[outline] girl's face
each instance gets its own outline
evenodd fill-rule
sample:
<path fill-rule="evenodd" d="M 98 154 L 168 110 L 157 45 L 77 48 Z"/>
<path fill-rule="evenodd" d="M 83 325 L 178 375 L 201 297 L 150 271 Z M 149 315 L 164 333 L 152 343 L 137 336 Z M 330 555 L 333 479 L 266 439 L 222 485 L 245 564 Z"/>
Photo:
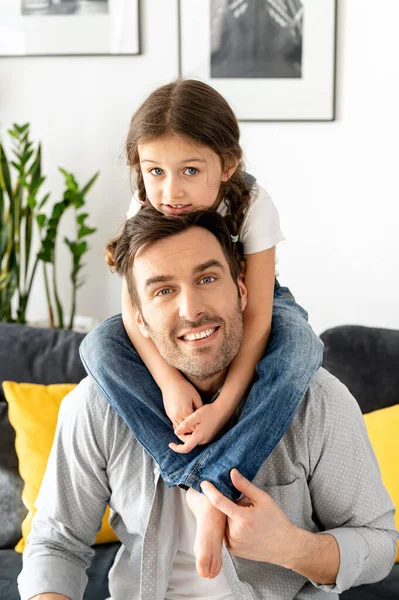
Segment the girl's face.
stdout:
<path fill-rule="evenodd" d="M 217 208 L 220 201 L 219 194 L 221 183 L 227 180 L 235 170 L 234 168 L 225 173 L 222 170 L 221 161 L 218 155 L 207 146 L 199 145 L 185 138 L 169 134 L 155 140 L 139 144 L 138 148 L 139 158 L 148 200 L 154 208 L 166 215 L 178 215 L 196 209 Z"/>

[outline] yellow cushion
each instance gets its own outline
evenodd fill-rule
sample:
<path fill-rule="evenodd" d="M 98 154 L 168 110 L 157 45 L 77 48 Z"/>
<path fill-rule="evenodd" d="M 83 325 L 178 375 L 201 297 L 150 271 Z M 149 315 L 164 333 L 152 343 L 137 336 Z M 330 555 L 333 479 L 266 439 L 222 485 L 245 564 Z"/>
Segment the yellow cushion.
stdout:
<path fill-rule="evenodd" d="M 395 521 L 397 529 L 399 526 L 399 420 L 399 404 L 379 410 L 364 415 L 364 417 L 370 440 L 380 466 L 383 481 L 396 508 Z M 396 562 L 399 562 L 399 546 L 396 558 Z"/>
<path fill-rule="evenodd" d="M 23 552 L 30 529 L 33 517 L 36 511 L 34 504 L 38 495 L 52 445 L 57 422 L 59 408 L 62 400 L 76 385 L 72 384 L 64 384 L 44 385 L 8 382 L 3 382 L 4 393 L 9 406 L 9 420 L 16 433 L 15 447 L 19 461 L 19 470 L 24 483 L 22 499 L 29 512 L 22 524 L 22 538 L 15 548 L 18 552 Z M 108 506 L 102 521 L 102 527 L 96 538 L 95 543 L 104 543 L 118 541 L 108 522 L 109 512 Z"/>

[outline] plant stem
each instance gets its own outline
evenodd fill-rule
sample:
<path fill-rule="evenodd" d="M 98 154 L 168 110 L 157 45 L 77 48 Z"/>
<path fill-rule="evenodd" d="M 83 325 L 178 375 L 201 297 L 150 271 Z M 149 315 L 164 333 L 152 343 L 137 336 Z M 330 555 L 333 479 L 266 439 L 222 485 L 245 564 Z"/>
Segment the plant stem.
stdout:
<path fill-rule="evenodd" d="M 49 285 L 48 280 L 46 267 L 46 263 L 43 262 L 43 272 L 47 302 L 49 318 L 49 324 L 50 328 L 55 329 L 54 314 L 51 302 Z"/>
<path fill-rule="evenodd" d="M 56 277 L 56 251 L 54 246 L 53 259 L 53 286 L 54 298 L 55 300 L 58 319 L 58 328 L 64 329 L 63 312 L 62 306 L 61 304 L 58 293 Z"/>

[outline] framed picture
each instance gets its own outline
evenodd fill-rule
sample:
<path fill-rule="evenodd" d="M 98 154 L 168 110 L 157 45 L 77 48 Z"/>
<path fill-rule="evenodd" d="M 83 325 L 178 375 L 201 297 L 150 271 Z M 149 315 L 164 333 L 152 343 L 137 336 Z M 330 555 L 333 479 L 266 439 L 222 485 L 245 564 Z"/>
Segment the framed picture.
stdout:
<path fill-rule="evenodd" d="M 139 19 L 139 0 L 0 0 L 0 56 L 97 55 L 125 55 L 140 53 Z"/>
<path fill-rule="evenodd" d="M 335 54 L 336 32 L 336 0 L 179 0 L 179 28 L 180 34 L 179 71 L 182 76 L 198 78 L 209 83 L 219 91 L 230 103 L 241 121 L 327 121 L 335 119 Z"/>

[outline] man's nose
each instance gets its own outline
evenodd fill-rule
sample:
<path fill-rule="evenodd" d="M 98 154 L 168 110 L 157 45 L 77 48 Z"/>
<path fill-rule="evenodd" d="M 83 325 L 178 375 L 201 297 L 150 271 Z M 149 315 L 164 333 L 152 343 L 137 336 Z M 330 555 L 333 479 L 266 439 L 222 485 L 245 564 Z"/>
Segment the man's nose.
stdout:
<path fill-rule="evenodd" d="M 194 322 L 200 318 L 205 311 L 203 304 L 201 300 L 201 295 L 198 290 L 194 289 L 185 290 L 181 292 L 180 296 L 179 311 L 179 317 L 185 320 Z"/>

